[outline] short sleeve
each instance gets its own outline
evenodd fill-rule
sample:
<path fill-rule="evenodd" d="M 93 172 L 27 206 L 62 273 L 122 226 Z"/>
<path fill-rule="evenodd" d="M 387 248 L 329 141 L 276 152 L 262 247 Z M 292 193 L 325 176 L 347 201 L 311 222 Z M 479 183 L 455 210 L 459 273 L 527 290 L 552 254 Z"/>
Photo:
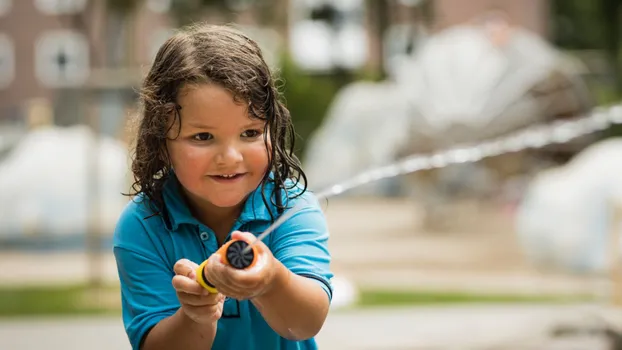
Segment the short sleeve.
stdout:
<path fill-rule="evenodd" d="M 113 242 L 113 250 L 117 266 L 121 290 L 123 323 L 129 340 L 133 349 L 139 349 L 145 335 L 161 320 L 174 314 L 180 306 L 171 282 L 174 273 L 161 249 L 156 235 L 148 230 L 142 217 L 137 209 L 138 204 L 131 202 L 122 214 L 115 230 Z M 156 216 L 146 220 L 157 220 Z"/>
<path fill-rule="evenodd" d="M 271 247 L 273 255 L 295 274 L 316 280 L 326 292 L 330 301 L 332 297 L 332 289 L 331 280 L 333 275 L 330 269 L 331 256 L 328 247 L 329 232 L 325 217 L 315 196 L 306 191 L 302 196 L 296 199 L 295 205 L 299 205 L 297 201 L 304 201 L 300 210 L 275 230 L 272 236 Z"/>

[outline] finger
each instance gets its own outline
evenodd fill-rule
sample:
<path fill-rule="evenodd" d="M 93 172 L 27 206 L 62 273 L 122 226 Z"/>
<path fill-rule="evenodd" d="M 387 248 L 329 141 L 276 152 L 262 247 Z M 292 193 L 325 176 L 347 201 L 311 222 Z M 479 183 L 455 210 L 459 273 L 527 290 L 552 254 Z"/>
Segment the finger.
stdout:
<path fill-rule="evenodd" d="M 232 240 L 240 240 L 245 242 L 249 244 L 254 244 L 255 242 L 254 247 L 259 249 L 262 252 L 265 246 L 260 240 L 256 244 L 257 238 L 254 234 L 248 232 L 234 231 L 231 236 Z"/>
<path fill-rule="evenodd" d="M 256 240 L 256 236 L 251 233 L 247 232 L 238 231 L 234 231 L 232 234 L 231 239 L 234 240 L 241 240 L 246 242 L 250 244 Z"/>
<path fill-rule="evenodd" d="M 262 241 L 257 241 L 257 237 L 251 233 L 247 232 L 235 231 L 232 234 L 232 239 L 235 240 L 240 240 L 245 242 L 249 244 L 251 244 L 256 243 L 252 246 L 255 248 L 260 252 L 263 252 L 266 248 L 265 243 L 264 245 Z"/>
<path fill-rule="evenodd" d="M 184 292 L 189 294 L 200 295 L 207 295 L 208 293 L 200 284 L 193 279 L 185 276 L 179 275 L 175 275 L 172 280 L 172 284 L 176 291 L 180 292 Z"/>
<path fill-rule="evenodd" d="M 222 285 L 219 289 L 219 293 L 223 295 L 223 301 L 224 303 L 224 298 L 225 296 L 231 298 L 241 300 L 243 299 L 239 296 L 245 295 L 244 291 L 240 291 L 240 290 L 227 285 Z"/>
<path fill-rule="evenodd" d="M 255 259 L 255 263 L 250 267 L 242 270 L 238 270 L 240 276 L 256 275 L 260 273 L 268 265 L 269 259 L 273 259 L 273 255 L 268 253 L 262 249 L 263 244 L 258 244 L 258 248 L 257 255 Z"/>
<path fill-rule="evenodd" d="M 250 281 L 247 281 L 248 277 L 239 273 L 244 270 L 239 270 L 227 265 L 223 264 L 219 259 L 213 258 L 208 261 L 208 272 L 211 276 L 208 276 L 218 288 L 218 286 L 227 285 L 233 287 L 243 287 L 247 285 Z"/>
<path fill-rule="evenodd" d="M 247 299 L 247 296 L 255 293 L 259 288 L 261 282 L 254 279 L 250 281 L 243 280 L 239 281 L 233 276 L 240 271 L 231 267 L 223 265 L 216 261 L 212 262 L 208 261 L 208 267 L 213 271 L 212 276 L 212 280 L 219 292 L 229 297 L 240 300 Z"/>
<path fill-rule="evenodd" d="M 218 288 L 222 285 L 222 276 L 225 270 L 226 266 L 222 263 L 221 258 L 218 254 L 214 254 L 209 258 L 207 263 L 205 267 L 206 275 L 207 280 L 212 284 Z"/>
<path fill-rule="evenodd" d="M 237 297 L 246 290 L 247 286 L 234 280 L 231 275 L 231 273 L 237 271 L 233 268 L 222 263 L 220 261 L 217 257 L 213 257 L 208 260 L 207 266 L 208 276 L 211 283 L 215 285 L 218 290 L 223 294 L 238 299 Z"/>
<path fill-rule="evenodd" d="M 178 291 L 177 293 L 179 301 L 183 304 L 187 305 L 198 306 L 204 306 L 215 305 L 223 301 L 225 296 L 219 293 L 204 295 L 199 295 L 187 293 L 182 291 Z"/>
<path fill-rule="evenodd" d="M 257 251 L 260 254 L 268 250 L 267 246 L 262 242 L 264 241 L 257 241 L 256 243 L 257 237 L 253 234 L 248 232 L 234 231 L 232 234 L 232 239 L 235 239 L 244 241 L 248 243 L 249 244 L 255 243 L 253 246 Z"/>
<path fill-rule="evenodd" d="M 187 259 L 180 259 L 175 263 L 174 267 L 174 271 L 177 275 L 181 275 L 194 279 L 196 278 L 196 269 L 197 269 L 199 265 Z"/>
<path fill-rule="evenodd" d="M 234 297 L 239 300 L 239 295 L 248 295 L 253 293 L 258 290 L 262 282 L 260 274 L 250 274 L 245 271 L 240 270 L 214 262 L 214 282 L 220 292 L 230 297 Z"/>
<path fill-rule="evenodd" d="M 234 268 L 228 267 L 227 272 L 225 276 L 226 281 L 231 285 L 237 288 L 249 290 L 257 287 L 263 283 L 262 273 L 261 269 L 254 266 L 252 269 L 246 270 L 239 270 Z"/>

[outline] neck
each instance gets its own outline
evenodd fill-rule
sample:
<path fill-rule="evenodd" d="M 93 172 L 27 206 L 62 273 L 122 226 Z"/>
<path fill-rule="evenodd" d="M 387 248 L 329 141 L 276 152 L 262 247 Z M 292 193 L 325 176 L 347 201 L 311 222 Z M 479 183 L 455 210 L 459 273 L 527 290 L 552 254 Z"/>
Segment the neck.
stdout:
<path fill-rule="evenodd" d="M 210 203 L 197 198 L 195 198 L 187 193 L 183 193 L 187 202 L 191 212 L 199 221 L 214 231 L 220 246 L 224 241 L 233 227 L 234 223 L 239 216 L 242 210 L 243 203 L 233 207 L 217 207 Z"/>

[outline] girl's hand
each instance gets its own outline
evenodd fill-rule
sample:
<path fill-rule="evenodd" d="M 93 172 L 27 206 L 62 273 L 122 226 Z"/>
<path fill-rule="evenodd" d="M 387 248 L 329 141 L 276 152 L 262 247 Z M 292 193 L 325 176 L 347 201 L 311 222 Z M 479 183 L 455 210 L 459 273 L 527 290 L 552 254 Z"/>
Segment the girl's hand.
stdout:
<path fill-rule="evenodd" d="M 276 274 L 276 264 L 275 259 L 266 245 L 262 241 L 255 244 L 257 255 L 255 265 L 247 269 L 241 270 L 224 264 L 219 254 L 213 254 L 208 260 L 206 267 L 206 275 L 210 282 L 217 288 L 219 292 L 229 297 L 240 300 L 249 299 L 259 296 L 269 291 L 273 284 Z M 232 235 L 232 239 L 243 240 L 250 244 L 255 241 L 255 236 L 251 233 L 235 231 Z"/>
<path fill-rule="evenodd" d="M 215 327 L 222 314 L 223 310 L 224 297 L 221 293 L 215 294 L 211 294 L 200 285 L 196 280 L 196 274 L 197 264 L 186 259 L 180 259 L 174 266 L 174 272 L 177 274 L 172 278 L 172 283 L 177 293 L 178 300 L 180 301 L 182 310 L 193 321 L 198 324 L 212 325 Z"/>

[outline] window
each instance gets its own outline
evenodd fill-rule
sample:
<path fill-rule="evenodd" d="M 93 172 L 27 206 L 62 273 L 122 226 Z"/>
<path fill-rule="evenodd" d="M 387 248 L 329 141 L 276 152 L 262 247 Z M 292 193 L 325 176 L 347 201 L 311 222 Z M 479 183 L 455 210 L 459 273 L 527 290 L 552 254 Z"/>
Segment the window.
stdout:
<path fill-rule="evenodd" d="M 365 25 L 365 9 L 363 0 L 338 1 L 324 0 L 312 1 L 296 0 L 291 2 L 289 35 L 291 44 L 290 49 L 294 62 L 304 70 L 313 71 L 329 71 L 338 67 L 351 70 L 361 68 L 367 60 L 368 50 L 368 40 Z"/>
<path fill-rule="evenodd" d="M 15 77 L 15 58 L 14 47 L 12 42 L 8 36 L 0 33 L 0 89 L 4 89 L 8 88 L 13 81 Z"/>
<path fill-rule="evenodd" d="M 89 45 L 85 36 L 78 32 L 63 30 L 44 32 L 35 45 L 35 68 L 36 76 L 43 85 L 50 87 L 72 87 L 84 84 L 90 72 L 89 53 Z"/>
<path fill-rule="evenodd" d="M 166 13 L 170 11 L 172 3 L 172 0 L 147 0 L 146 4 L 147 8 L 153 12 L 158 13 Z"/>
<path fill-rule="evenodd" d="M 172 29 L 164 28 L 160 28 L 153 31 L 149 39 L 149 62 L 152 62 L 155 58 L 160 47 L 164 44 L 166 40 L 170 38 L 174 33 Z"/>
<path fill-rule="evenodd" d="M 41 12 L 48 15 L 54 15 L 73 14 L 78 13 L 84 10 L 86 6 L 87 0 L 35 0 L 34 2 L 37 9 Z"/>
<path fill-rule="evenodd" d="M 11 9 L 12 5 L 12 0 L 0 0 L 0 16 L 8 14 L 8 13 Z"/>

